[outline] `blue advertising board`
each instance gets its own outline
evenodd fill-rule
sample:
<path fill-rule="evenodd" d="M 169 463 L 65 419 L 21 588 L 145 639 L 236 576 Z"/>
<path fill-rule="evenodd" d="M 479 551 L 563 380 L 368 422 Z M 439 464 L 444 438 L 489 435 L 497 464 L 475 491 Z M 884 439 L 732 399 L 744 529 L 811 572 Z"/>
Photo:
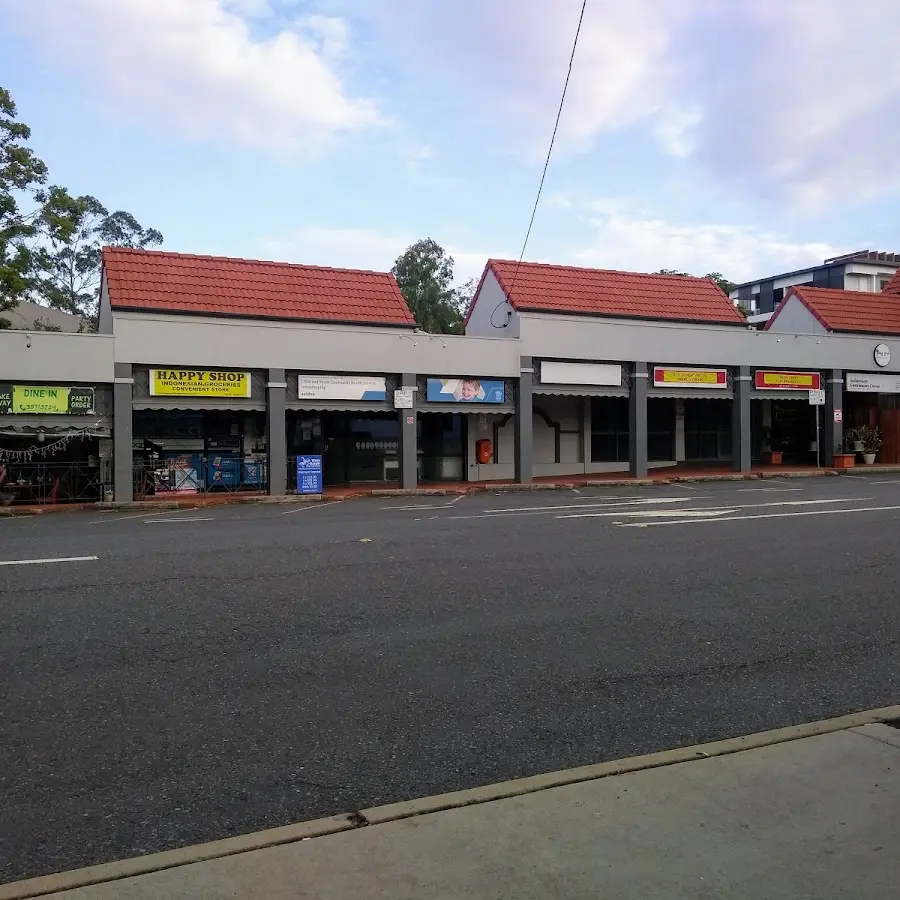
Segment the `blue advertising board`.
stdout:
<path fill-rule="evenodd" d="M 451 378 L 447 379 L 429 378 L 427 382 L 426 400 L 432 402 L 501 404 L 505 402 L 505 386 L 503 380 L 486 380 L 471 378 Z"/>
<path fill-rule="evenodd" d="M 323 490 L 323 459 L 321 455 L 299 455 L 297 459 L 297 494 L 321 494 Z"/>

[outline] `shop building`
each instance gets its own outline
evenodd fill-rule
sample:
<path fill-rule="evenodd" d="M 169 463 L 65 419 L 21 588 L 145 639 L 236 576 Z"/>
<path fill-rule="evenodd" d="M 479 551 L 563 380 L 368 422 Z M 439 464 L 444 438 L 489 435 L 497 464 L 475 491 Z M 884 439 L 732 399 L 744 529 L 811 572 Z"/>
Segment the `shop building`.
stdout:
<path fill-rule="evenodd" d="M 113 341 L 109 337 L 46 331 L 0 331 L 0 496 L 6 502 L 34 503 L 102 500 L 112 488 L 113 407 L 112 394 Z"/>
<path fill-rule="evenodd" d="M 652 469 L 688 464 L 748 471 L 756 461 L 771 462 L 776 443 L 785 463 L 829 462 L 842 448 L 844 421 L 880 423 L 889 439 L 900 378 L 900 317 L 886 315 L 900 300 L 896 279 L 867 306 L 848 291 L 791 290 L 766 331 L 751 330 L 715 284 L 699 279 L 489 261 L 468 315 L 466 335 L 431 335 L 418 330 L 391 274 L 130 250 L 107 250 L 104 256 L 99 335 L 0 331 L 0 407 L 1 451 L 29 451 L 66 435 L 76 459 L 97 472 L 93 492 L 121 500 L 175 492 L 243 490 L 282 494 L 296 490 L 300 459 L 322 456 L 324 484 L 381 484 L 411 488 L 424 482 L 505 480 L 615 472 L 642 476 Z M 900 455 L 900 433 L 885 443 L 883 462 Z M 824 388 L 826 403 L 816 414 L 809 395 Z M 25 410 L 26 388 L 45 406 Z"/>
<path fill-rule="evenodd" d="M 712 364 L 704 348 L 714 342 L 716 330 L 746 333 L 746 321 L 714 283 L 704 279 L 618 272 L 498 260 L 489 260 L 467 317 L 467 335 L 507 334 L 520 343 L 533 399 L 533 414 L 530 426 L 532 471 L 535 476 L 645 471 L 686 462 L 731 465 L 733 457 L 735 374 L 730 367 Z M 610 339 L 621 328 L 629 329 L 637 339 L 678 335 L 681 344 L 670 344 L 656 356 L 633 354 Z M 574 353 L 568 341 L 585 332 L 596 335 L 596 343 L 578 342 L 583 349 Z M 477 478 L 491 478 L 490 467 L 478 466 Z M 511 477 L 510 466 L 500 466 L 498 477 Z"/>
<path fill-rule="evenodd" d="M 848 296 L 848 291 L 823 289 L 804 286 L 791 288 L 767 325 L 767 331 L 777 335 L 803 334 L 821 341 L 841 335 L 860 337 L 869 341 L 869 355 L 858 367 L 831 375 L 841 381 L 843 393 L 842 427 L 847 430 L 869 425 L 878 427 L 883 435 L 884 445 L 879 454 L 879 462 L 900 465 L 900 380 L 893 371 L 896 365 L 895 347 L 900 335 L 900 273 L 887 284 L 882 292 L 862 298 Z"/>

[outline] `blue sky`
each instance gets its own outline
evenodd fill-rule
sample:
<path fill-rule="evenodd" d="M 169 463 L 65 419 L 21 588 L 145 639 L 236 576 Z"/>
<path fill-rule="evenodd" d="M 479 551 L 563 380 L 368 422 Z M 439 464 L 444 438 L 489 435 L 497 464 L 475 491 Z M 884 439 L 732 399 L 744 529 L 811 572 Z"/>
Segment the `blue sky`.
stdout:
<path fill-rule="evenodd" d="M 554 117 L 582 0 L 68 0 L 0 0 L 2 82 L 12 93 L 54 181 L 128 211 L 164 233 L 166 249 L 386 270 L 405 245 L 431 235 L 455 254 L 459 279 L 479 274 L 487 257 L 519 255 Z M 646 271 L 673 267 L 700 274 L 717 269 L 735 281 L 795 268 L 862 247 L 900 252 L 900 60 L 892 30 L 895 0 L 590 0 L 558 142 L 526 259 Z"/>

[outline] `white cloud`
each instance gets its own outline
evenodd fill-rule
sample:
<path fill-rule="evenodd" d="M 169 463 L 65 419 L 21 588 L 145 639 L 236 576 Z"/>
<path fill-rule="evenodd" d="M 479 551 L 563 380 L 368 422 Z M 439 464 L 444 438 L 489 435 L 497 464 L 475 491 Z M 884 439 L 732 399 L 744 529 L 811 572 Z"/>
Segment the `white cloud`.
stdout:
<path fill-rule="evenodd" d="M 659 140 L 664 150 L 677 156 L 692 155 L 724 179 L 809 208 L 881 196 L 900 186 L 900 155 L 896 150 L 896 124 L 900 119 L 900 58 L 894 33 L 897 0 L 631 0 L 589 0 L 560 133 L 560 150 L 585 149 L 601 134 L 639 127 Z M 409 0 L 383 0 L 369 10 L 393 59 L 425 80 L 438 80 L 509 131 L 533 153 L 544 151 L 566 70 L 581 0 L 458 0 L 452 5 Z"/>
<path fill-rule="evenodd" d="M 588 222 L 594 233 L 591 244 L 574 253 L 574 264 L 632 271 L 655 271 L 665 268 L 703 275 L 711 271 L 719 271 L 729 280 L 741 282 L 783 271 L 789 271 L 813 264 L 848 250 L 823 243 L 791 241 L 782 235 L 749 226 L 709 223 L 684 225 L 629 211 L 627 204 L 612 199 L 595 203 Z"/>
<path fill-rule="evenodd" d="M 30 0 L 0 0 L 0 8 L 46 53 L 89 78 L 122 113 L 199 136 L 225 137 L 253 147 L 291 151 L 314 150 L 335 133 L 378 124 L 380 115 L 372 101 L 348 96 L 335 67 L 335 60 L 347 52 L 347 30 L 341 20 L 320 16 L 308 17 L 297 28 L 279 24 L 265 38 L 250 29 L 244 17 L 272 17 L 273 9 L 263 0 Z"/>
<path fill-rule="evenodd" d="M 385 272 L 391 269 L 396 259 L 419 238 L 399 232 L 387 233 L 366 229 L 342 228 L 303 228 L 284 237 L 262 240 L 259 244 L 262 253 L 271 259 L 314 265 L 362 269 Z M 488 257 L 486 253 L 461 251 L 444 244 L 446 250 L 455 260 L 455 279 L 457 283 L 480 276 Z"/>

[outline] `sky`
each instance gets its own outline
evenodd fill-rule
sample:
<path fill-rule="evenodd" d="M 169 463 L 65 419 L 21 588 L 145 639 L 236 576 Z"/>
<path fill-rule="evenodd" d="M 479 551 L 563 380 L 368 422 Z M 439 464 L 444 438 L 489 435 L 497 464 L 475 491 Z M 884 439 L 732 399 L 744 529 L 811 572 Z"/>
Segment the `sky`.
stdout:
<path fill-rule="evenodd" d="M 454 256 L 458 281 L 479 275 L 488 257 L 518 258 L 538 189 L 582 0 L 119 0 L 0 0 L 0 84 L 9 89 L 54 182 L 134 214 L 142 224 L 163 231 L 166 250 L 386 270 L 411 242 L 432 236 Z M 718 271 L 736 283 L 797 268 L 862 248 L 900 252 L 900 63 L 895 34 L 896 0 L 589 0 L 559 134 L 525 259 L 646 272 L 668 267 L 696 274 Z"/>

